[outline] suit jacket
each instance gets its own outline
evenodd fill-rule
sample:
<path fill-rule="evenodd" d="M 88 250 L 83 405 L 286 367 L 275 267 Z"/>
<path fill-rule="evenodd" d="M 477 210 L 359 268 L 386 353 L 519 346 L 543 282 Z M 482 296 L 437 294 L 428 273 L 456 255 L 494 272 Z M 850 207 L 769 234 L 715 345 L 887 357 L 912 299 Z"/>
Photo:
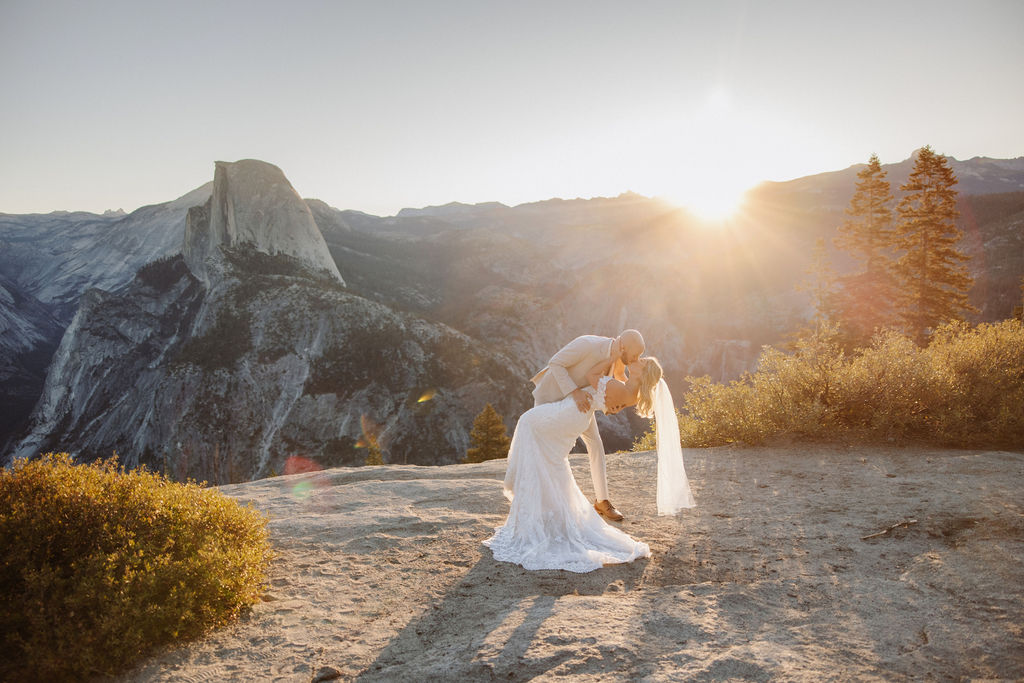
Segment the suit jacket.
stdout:
<path fill-rule="evenodd" d="M 550 360 L 547 366 L 530 379 L 536 385 L 533 393 L 536 405 L 559 401 L 576 389 L 587 385 L 586 373 L 600 362 L 609 358 L 614 339 L 595 335 L 584 335 L 576 338 L 556 353 Z"/>

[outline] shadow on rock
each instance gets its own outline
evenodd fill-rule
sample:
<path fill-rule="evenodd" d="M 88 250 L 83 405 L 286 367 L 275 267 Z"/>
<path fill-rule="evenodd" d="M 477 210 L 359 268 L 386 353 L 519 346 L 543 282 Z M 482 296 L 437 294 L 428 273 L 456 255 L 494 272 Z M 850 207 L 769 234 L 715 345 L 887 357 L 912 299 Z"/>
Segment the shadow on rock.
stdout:
<path fill-rule="evenodd" d="M 494 561 L 488 550 L 464 578 L 440 600 L 412 620 L 358 677 L 359 681 L 426 680 L 526 680 L 553 669 L 570 657 L 575 638 L 560 642 L 557 633 L 545 638 L 539 651 L 527 656 L 527 651 L 537 643 L 541 626 L 556 612 L 556 602 L 567 596 L 594 596 L 631 591 L 639 587 L 647 561 L 640 560 L 630 564 L 610 566 L 587 574 L 577 574 L 558 570 L 528 571 L 517 565 Z M 600 625 L 595 623 L 592 641 L 600 639 Z"/>

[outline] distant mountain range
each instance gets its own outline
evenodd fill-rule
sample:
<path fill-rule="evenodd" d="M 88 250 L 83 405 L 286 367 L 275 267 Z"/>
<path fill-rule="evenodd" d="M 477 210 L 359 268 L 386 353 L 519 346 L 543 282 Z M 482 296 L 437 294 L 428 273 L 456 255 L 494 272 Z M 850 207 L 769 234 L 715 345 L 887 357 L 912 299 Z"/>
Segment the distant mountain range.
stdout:
<path fill-rule="evenodd" d="M 947 156 L 947 162 L 958 180 L 957 190 L 963 195 L 975 195 L 1024 192 L 1024 157 L 1009 159 L 994 159 L 978 156 L 963 162 Z M 789 181 L 764 183 L 756 189 L 756 193 L 793 198 L 800 196 L 805 202 L 832 209 L 844 210 L 852 196 L 858 173 L 864 168 L 866 164 L 857 164 L 842 170 L 809 176 Z M 882 165 L 894 193 L 898 193 L 899 187 L 905 183 L 913 169 L 915 155 L 898 163 Z"/>
<path fill-rule="evenodd" d="M 729 381 L 754 368 L 761 345 L 782 341 L 808 317 L 808 301 L 797 290 L 816 238 L 832 236 L 843 219 L 860 166 L 781 183 L 766 183 L 751 192 L 742 214 L 723 227 L 710 227 L 678 207 L 631 193 L 612 198 L 543 201 L 511 207 L 496 202 L 407 209 L 392 217 L 379 217 L 298 198 L 279 169 L 260 161 L 217 164 L 216 179 L 170 202 L 119 214 L 0 215 L 0 440 L 8 457 L 49 449 L 71 450 L 88 459 L 117 449 L 123 459 L 213 481 L 239 480 L 278 472 L 285 457 L 300 453 L 328 464 L 359 464 L 368 432 L 380 439 L 390 462 L 450 463 L 462 456 L 474 414 L 491 401 L 511 426 L 530 400 L 526 379 L 563 343 L 583 332 L 613 335 L 625 326 L 640 328 L 680 396 L 688 374 Z M 962 223 L 976 285 L 971 297 L 987 321 L 1006 317 L 1019 298 L 1024 266 L 1024 159 L 950 161 L 960 180 Z M 608 447 L 627 447 L 642 421 L 622 415 L 602 421 Z M 896 193 L 913 165 L 909 160 L 884 167 Z"/>

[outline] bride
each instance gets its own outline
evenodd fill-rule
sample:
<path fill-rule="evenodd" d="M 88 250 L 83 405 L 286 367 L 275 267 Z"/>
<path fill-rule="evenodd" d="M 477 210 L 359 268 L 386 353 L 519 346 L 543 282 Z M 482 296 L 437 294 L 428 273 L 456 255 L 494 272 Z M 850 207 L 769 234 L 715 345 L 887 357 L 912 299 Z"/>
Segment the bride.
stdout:
<path fill-rule="evenodd" d="M 658 483 L 658 514 L 674 514 L 681 508 L 694 506 L 685 473 L 673 403 L 657 359 L 645 356 L 630 365 L 626 383 L 607 376 L 612 359 L 597 364 L 586 374 L 592 399 L 589 411 L 581 413 L 571 395 L 558 402 L 538 405 L 523 414 L 516 425 L 509 452 L 503 493 L 512 501 L 507 521 L 484 544 L 490 547 L 496 560 L 516 563 L 529 570 L 560 569 L 576 572 L 588 572 L 609 564 L 622 563 L 650 555 L 650 547 L 603 521 L 576 484 L 567 457 L 579 434 L 587 427 L 595 409 L 610 415 L 635 404 L 638 415 L 656 418 L 659 454 Z"/>

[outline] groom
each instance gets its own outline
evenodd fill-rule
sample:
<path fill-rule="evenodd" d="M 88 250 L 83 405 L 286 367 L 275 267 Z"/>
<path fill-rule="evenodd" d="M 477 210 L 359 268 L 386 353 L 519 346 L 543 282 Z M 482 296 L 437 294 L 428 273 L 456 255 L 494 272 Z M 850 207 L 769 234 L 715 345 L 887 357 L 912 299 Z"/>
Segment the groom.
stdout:
<path fill-rule="evenodd" d="M 571 394 L 581 412 L 585 412 L 590 409 L 591 395 L 581 389 L 587 385 L 586 373 L 597 364 L 610 358 L 614 359 L 611 372 L 616 378 L 625 381 L 625 366 L 636 361 L 645 349 L 643 337 L 637 330 L 627 329 L 616 338 L 588 335 L 578 337 L 560 350 L 552 357 L 546 367 L 536 374 L 531 380 L 536 386 L 533 392 L 536 405 L 558 401 Z M 586 446 L 590 461 L 592 478 L 596 498 L 595 509 L 603 516 L 614 521 L 620 521 L 624 518 L 609 501 L 606 472 L 604 447 L 597 426 L 596 417 L 592 417 L 588 427 L 581 436 Z"/>

